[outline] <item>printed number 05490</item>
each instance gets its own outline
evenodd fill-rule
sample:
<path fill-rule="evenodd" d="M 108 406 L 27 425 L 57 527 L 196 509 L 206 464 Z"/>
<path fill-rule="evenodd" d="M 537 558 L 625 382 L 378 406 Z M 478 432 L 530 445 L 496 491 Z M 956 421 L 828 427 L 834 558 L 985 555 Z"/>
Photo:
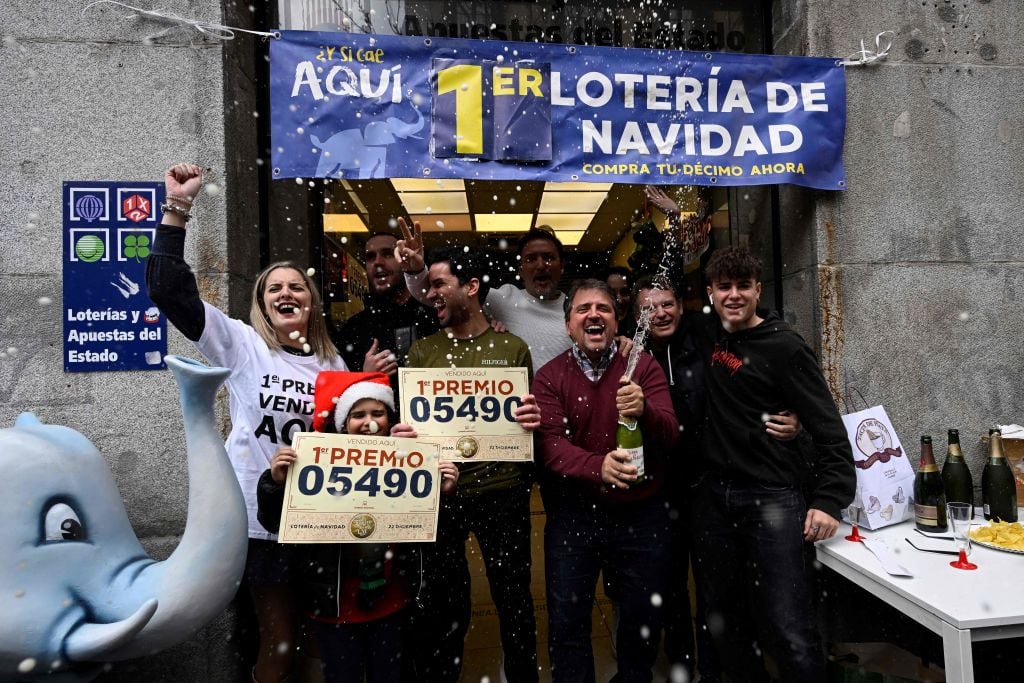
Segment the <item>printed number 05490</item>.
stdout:
<path fill-rule="evenodd" d="M 298 488 L 303 495 L 318 495 L 323 489 L 330 495 L 339 497 L 347 495 L 353 490 L 374 498 L 381 490 L 386 497 L 395 498 L 404 495 L 407 489 L 414 498 L 425 498 L 430 494 L 433 482 L 432 474 L 425 470 L 416 470 L 410 476 L 401 468 L 384 469 L 382 477 L 380 468 L 369 469 L 353 484 L 351 479 L 352 467 L 344 466 L 332 467 L 325 483 L 325 470 L 315 465 L 307 465 L 298 474 Z M 379 482 L 379 478 L 383 480 L 383 487 Z"/>
<path fill-rule="evenodd" d="M 493 396 L 485 396 L 478 403 L 475 396 L 466 396 L 456 409 L 454 405 L 455 397 L 449 396 L 435 396 L 432 406 L 428 398 L 416 395 L 410 402 L 410 410 L 413 421 L 422 423 L 432 419 L 437 422 L 444 423 L 450 422 L 456 417 L 464 418 L 474 421 L 479 419 L 485 422 L 497 422 L 501 417 L 510 422 L 515 422 L 515 409 L 522 404 L 520 397 L 511 396 L 502 400 Z"/>

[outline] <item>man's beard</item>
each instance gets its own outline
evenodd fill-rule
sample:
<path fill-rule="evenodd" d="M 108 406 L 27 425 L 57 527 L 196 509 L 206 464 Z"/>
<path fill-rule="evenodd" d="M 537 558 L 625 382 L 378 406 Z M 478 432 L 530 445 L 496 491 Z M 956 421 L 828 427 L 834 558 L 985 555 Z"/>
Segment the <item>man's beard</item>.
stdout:
<path fill-rule="evenodd" d="M 398 283 L 392 281 L 382 287 L 378 288 L 376 284 L 371 284 L 368 289 L 370 294 L 377 297 L 391 297 L 395 292 L 398 286 Z"/>

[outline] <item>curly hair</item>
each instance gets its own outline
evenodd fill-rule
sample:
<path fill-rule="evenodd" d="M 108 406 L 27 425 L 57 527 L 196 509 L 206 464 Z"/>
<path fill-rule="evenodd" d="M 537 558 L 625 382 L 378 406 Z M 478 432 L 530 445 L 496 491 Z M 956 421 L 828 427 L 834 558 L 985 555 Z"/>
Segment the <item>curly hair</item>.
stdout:
<path fill-rule="evenodd" d="M 734 246 L 728 246 L 716 250 L 711 256 L 705 268 L 705 277 L 709 284 L 722 281 L 751 279 L 756 282 L 760 280 L 762 269 L 762 262 L 745 248 Z"/>

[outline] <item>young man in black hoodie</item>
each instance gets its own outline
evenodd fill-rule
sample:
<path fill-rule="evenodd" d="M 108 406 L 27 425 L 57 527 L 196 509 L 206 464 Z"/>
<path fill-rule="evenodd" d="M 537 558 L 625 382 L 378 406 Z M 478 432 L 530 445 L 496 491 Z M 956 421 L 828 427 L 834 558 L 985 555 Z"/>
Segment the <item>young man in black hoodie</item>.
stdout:
<path fill-rule="evenodd" d="M 646 276 L 637 281 L 633 296 L 637 317 L 646 308 L 650 310 L 648 349 L 665 372 L 675 412 L 680 425 L 680 436 L 669 462 L 668 487 L 672 530 L 671 535 L 672 583 L 667 598 L 664 649 L 670 665 L 684 667 L 691 681 L 695 676 L 695 661 L 699 663 L 701 681 L 718 682 L 721 670 L 705 621 L 703 595 L 697 594 L 698 625 L 695 660 L 694 635 L 691 619 L 688 579 L 690 568 L 692 523 L 689 501 L 705 412 L 705 363 L 699 348 L 699 341 L 705 337 L 700 331 L 711 322 L 710 317 L 697 311 L 684 313 L 683 302 L 674 285 L 666 278 Z M 775 439 L 786 441 L 796 438 L 801 428 L 795 412 L 787 411 L 772 415 L 763 425 L 765 433 Z"/>
<path fill-rule="evenodd" d="M 701 344 L 706 363 L 707 414 L 703 429 L 697 476 L 692 492 L 697 576 L 703 587 L 708 619 L 722 664 L 733 680 L 767 679 L 759 653 L 765 649 L 777 663 L 780 681 L 824 681 L 824 660 L 818 635 L 811 580 L 804 563 L 804 543 L 827 539 L 835 534 L 842 509 L 853 499 L 856 483 L 852 455 L 844 427 L 815 356 L 804 340 L 775 314 L 758 315 L 757 306 L 761 291 L 761 263 L 746 250 L 730 246 L 714 253 L 706 268 L 708 294 L 720 321 Z M 772 415 L 792 409 L 813 442 L 813 456 L 806 458 L 795 441 L 778 441 L 767 435 L 763 422 Z"/>

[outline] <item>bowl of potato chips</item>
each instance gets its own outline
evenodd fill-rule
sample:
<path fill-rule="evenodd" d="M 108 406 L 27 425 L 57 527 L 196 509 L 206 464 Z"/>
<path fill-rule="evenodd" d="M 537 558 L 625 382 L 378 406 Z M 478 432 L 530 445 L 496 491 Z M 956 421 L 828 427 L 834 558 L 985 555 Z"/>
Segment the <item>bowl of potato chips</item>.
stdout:
<path fill-rule="evenodd" d="M 972 542 L 985 547 L 1024 555 L 1024 526 L 1017 522 L 1006 522 L 992 521 L 986 525 L 971 530 L 970 535 Z"/>

